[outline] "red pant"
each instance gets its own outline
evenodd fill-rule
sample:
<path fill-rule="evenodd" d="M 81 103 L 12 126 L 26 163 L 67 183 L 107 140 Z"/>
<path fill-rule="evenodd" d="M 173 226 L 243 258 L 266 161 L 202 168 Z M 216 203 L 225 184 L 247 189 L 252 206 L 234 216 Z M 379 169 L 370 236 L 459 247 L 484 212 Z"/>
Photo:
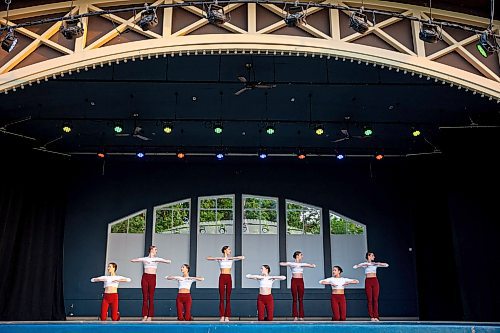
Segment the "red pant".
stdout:
<path fill-rule="evenodd" d="M 304 308 L 303 304 L 304 290 L 304 282 L 303 278 L 292 278 L 291 281 L 291 289 L 293 301 L 292 308 L 292 313 L 293 317 L 305 318 L 304 317 Z M 299 310 L 297 313 L 297 301 Z"/>
<path fill-rule="evenodd" d="M 258 318 L 259 321 L 272 321 L 273 319 L 274 306 L 274 302 L 272 294 L 267 295 L 263 295 L 259 294 L 257 302 Z M 268 312 L 267 313 L 267 317 L 265 317 L 265 313 L 264 311 Z"/>
<path fill-rule="evenodd" d="M 231 317 L 231 307 L 230 300 L 232 288 L 232 283 L 231 274 L 220 274 L 219 279 L 219 296 L 220 300 L 219 305 L 219 311 L 220 317 Z M 224 306 L 224 297 L 225 295 L 226 303 L 224 308 Z"/>
<path fill-rule="evenodd" d="M 111 304 L 111 317 L 113 321 L 118 321 L 120 318 L 118 310 L 118 294 L 116 293 L 104 293 L 101 305 L 101 310 L 100 319 L 103 321 L 107 321 L 108 309 Z"/>
<path fill-rule="evenodd" d="M 156 274 L 143 273 L 141 281 L 142 292 L 143 296 L 142 315 L 143 317 L 147 316 L 148 317 L 154 317 L 154 296 L 156 284 Z"/>
<path fill-rule="evenodd" d="M 192 298 L 190 293 L 178 293 L 177 296 L 176 300 L 177 314 L 177 319 L 180 321 L 191 321 L 192 319 L 191 314 Z"/>
<path fill-rule="evenodd" d="M 331 297 L 331 304 L 333 316 L 332 320 L 338 321 L 340 320 L 345 321 L 346 319 L 346 303 L 345 294 L 332 294 Z"/>
<path fill-rule="evenodd" d="M 367 298 L 368 307 L 368 311 L 370 318 L 379 318 L 378 307 L 378 301 L 379 293 L 380 289 L 379 284 L 377 277 L 367 277 L 365 280 L 365 290 Z"/>

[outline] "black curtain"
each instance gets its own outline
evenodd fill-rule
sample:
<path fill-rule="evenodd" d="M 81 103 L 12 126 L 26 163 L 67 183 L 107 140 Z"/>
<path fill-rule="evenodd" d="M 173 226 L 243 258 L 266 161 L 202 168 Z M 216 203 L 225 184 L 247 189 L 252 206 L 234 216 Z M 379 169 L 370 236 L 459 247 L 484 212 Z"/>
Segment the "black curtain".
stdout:
<path fill-rule="evenodd" d="M 9 161 L 3 161 L 2 183 L 0 190 L 0 320 L 14 321 L 19 320 L 65 320 L 63 290 L 63 242 L 66 199 L 65 172 L 68 162 L 57 158 L 33 155 L 16 156 L 5 153 L 4 156 L 9 156 Z"/>

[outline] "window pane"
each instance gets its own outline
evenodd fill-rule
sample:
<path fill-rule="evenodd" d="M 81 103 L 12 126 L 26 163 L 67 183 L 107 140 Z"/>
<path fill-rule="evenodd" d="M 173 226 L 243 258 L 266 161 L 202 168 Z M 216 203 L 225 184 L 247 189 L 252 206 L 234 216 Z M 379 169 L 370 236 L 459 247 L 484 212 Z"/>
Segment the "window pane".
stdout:
<path fill-rule="evenodd" d="M 214 199 L 203 199 L 201 200 L 200 201 L 200 207 L 201 209 L 214 208 L 215 210 L 216 204 L 216 200 Z"/>
<path fill-rule="evenodd" d="M 128 220 L 126 220 L 112 225 L 111 229 L 111 233 L 127 233 Z"/>
<path fill-rule="evenodd" d="M 231 198 L 218 198 L 217 201 L 217 209 L 232 209 L 233 205 L 233 199 Z"/>
<path fill-rule="evenodd" d="M 304 225 L 302 220 L 301 213 L 300 211 L 287 211 L 287 232 L 290 234 L 301 234 L 303 233 Z"/>
<path fill-rule="evenodd" d="M 253 210 L 244 210 L 244 219 L 251 219 L 258 220 L 259 218 L 259 211 Z"/>
<path fill-rule="evenodd" d="M 217 213 L 217 221 L 222 221 L 226 224 L 232 224 L 233 220 L 233 214 L 232 210 L 218 210 Z"/>
<path fill-rule="evenodd" d="M 200 221 L 201 223 L 206 222 L 215 222 L 215 215 L 216 215 L 214 210 L 200 210 Z"/>
<path fill-rule="evenodd" d="M 292 203 L 287 203 L 287 208 L 285 209 L 290 210 L 301 210 L 303 207 L 304 206 Z"/>
<path fill-rule="evenodd" d="M 363 226 L 350 222 L 348 222 L 347 225 L 347 234 L 352 234 L 359 235 L 364 233 L 364 229 Z"/>
<path fill-rule="evenodd" d="M 162 233 L 169 232 L 171 228 L 172 214 L 171 210 L 157 210 L 156 212 L 155 233 Z"/>
<path fill-rule="evenodd" d="M 129 228 L 128 233 L 138 234 L 146 232 L 145 231 L 145 227 L 146 223 L 145 218 L 145 214 L 140 214 L 129 219 Z"/>
<path fill-rule="evenodd" d="M 181 210 L 175 210 L 172 212 L 173 216 L 173 225 L 172 232 L 175 233 L 189 233 L 189 210 L 183 209 Z"/>
<path fill-rule="evenodd" d="M 277 207 L 277 200 L 269 199 L 262 199 L 261 204 L 261 208 L 266 209 L 276 209 Z"/>
<path fill-rule="evenodd" d="M 346 234 L 346 221 L 340 217 L 337 216 L 332 214 L 330 216 L 330 230 L 331 234 Z"/>
<path fill-rule="evenodd" d="M 244 207 L 245 209 L 252 208 L 259 208 L 260 204 L 260 203 L 258 198 L 245 198 L 244 203 Z"/>

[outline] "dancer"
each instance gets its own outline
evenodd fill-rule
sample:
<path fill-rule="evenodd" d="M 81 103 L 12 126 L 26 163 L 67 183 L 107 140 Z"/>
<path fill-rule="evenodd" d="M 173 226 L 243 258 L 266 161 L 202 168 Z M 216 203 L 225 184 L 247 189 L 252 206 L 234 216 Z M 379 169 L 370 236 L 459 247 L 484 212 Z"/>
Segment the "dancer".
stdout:
<path fill-rule="evenodd" d="M 270 267 L 267 265 L 262 265 L 261 270 L 261 275 L 257 275 L 247 274 L 246 278 L 257 280 L 259 280 L 259 293 L 257 301 L 258 319 L 260 321 L 273 321 L 274 306 L 274 302 L 272 294 L 272 285 L 274 281 L 279 280 L 284 280 L 287 278 L 284 276 L 269 276 L 270 271 Z M 267 317 L 265 317 L 265 310 L 267 314 Z"/>
<path fill-rule="evenodd" d="M 293 300 L 292 309 L 292 314 L 294 318 L 294 321 L 300 320 L 304 320 L 304 308 L 303 304 L 304 290 L 303 267 L 314 268 L 317 266 L 314 264 L 302 263 L 303 255 L 302 251 L 295 251 L 292 257 L 296 260 L 293 262 L 280 262 L 280 266 L 289 266 L 292 274 L 291 285 L 291 291 Z M 299 310 L 297 312 L 297 301 Z"/>
<path fill-rule="evenodd" d="M 156 284 L 156 274 L 158 263 L 165 263 L 170 264 L 172 260 L 167 260 L 156 256 L 158 251 L 156 246 L 149 246 L 149 255 L 146 257 L 132 259 L 131 262 L 143 262 L 144 266 L 144 272 L 142 276 L 141 283 L 142 292 L 143 296 L 142 315 L 142 321 L 151 321 L 154 314 L 154 296 Z"/>
<path fill-rule="evenodd" d="M 110 275 L 91 278 L 91 282 L 104 282 L 104 290 L 103 297 L 101 305 L 101 311 L 100 318 L 103 322 L 107 320 L 108 310 L 109 306 L 111 306 L 111 317 L 114 322 L 120 320 L 119 310 L 118 303 L 118 288 L 119 282 L 130 282 L 132 279 L 121 276 L 116 275 L 117 264 L 113 262 L 110 262 L 107 267 L 108 274 Z"/>
<path fill-rule="evenodd" d="M 367 298 L 368 311 L 371 321 L 379 321 L 378 300 L 380 288 L 376 273 L 378 267 L 386 267 L 390 266 L 386 263 L 378 262 L 374 262 L 375 258 L 375 254 L 372 252 L 367 252 L 365 256 L 367 261 L 353 266 L 354 270 L 360 267 L 365 267 L 365 290 Z"/>
<path fill-rule="evenodd" d="M 189 277 L 190 266 L 187 264 L 183 264 L 181 267 L 182 276 L 166 276 L 165 278 L 169 280 L 177 280 L 179 289 L 176 300 L 177 313 L 177 317 L 179 321 L 192 321 L 191 312 L 192 300 L 190 290 L 192 283 L 196 281 L 202 281 L 205 279 L 202 277 Z"/>
<path fill-rule="evenodd" d="M 223 254 L 223 257 L 208 257 L 205 259 L 212 261 L 218 261 L 220 269 L 219 284 L 219 295 L 220 299 L 219 306 L 220 321 L 229 321 L 231 314 L 231 307 L 230 302 L 232 287 L 231 269 L 234 261 L 246 259 L 244 256 L 237 256 L 231 257 L 230 255 L 232 251 L 229 246 L 223 246 L 221 250 Z M 224 304 L 224 295 L 225 297 L 225 307 Z"/>
<path fill-rule="evenodd" d="M 346 320 L 346 301 L 344 292 L 344 288 L 346 285 L 359 283 L 359 281 L 355 279 L 344 278 L 340 276 L 343 271 L 340 266 L 333 266 L 332 272 L 333 276 L 329 278 L 325 279 L 319 281 L 320 284 L 332 286 L 331 305 L 333 315 L 332 320 L 339 321 L 339 320 L 344 321 Z"/>

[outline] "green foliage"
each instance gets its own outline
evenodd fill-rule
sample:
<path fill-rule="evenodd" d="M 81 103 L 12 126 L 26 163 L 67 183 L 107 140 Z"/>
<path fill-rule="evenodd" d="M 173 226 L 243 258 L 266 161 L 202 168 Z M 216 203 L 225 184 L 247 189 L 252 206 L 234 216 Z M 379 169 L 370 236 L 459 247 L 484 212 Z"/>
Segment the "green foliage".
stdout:
<path fill-rule="evenodd" d="M 303 234 L 316 235 L 320 234 L 321 230 L 321 223 L 320 210 L 315 208 L 308 207 L 304 205 L 297 204 L 291 203 L 287 203 L 287 230 L 289 234 Z"/>
<path fill-rule="evenodd" d="M 111 233 L 127 233 L 128 221 L 129 220 L 124 220 L 124 221 L 117 223 L 111 226 Z"/>
<path fill-rule="evenodd" d="M 348 220 L 334 214 L 330 214 L 330 234 L 348 234 L 359 235 L 364 234 L 364 227 L 355 223 L 348 221 Z"/>
<path fill-rule="evenodd" d="M 183 233 L 188 233 L 189 227 L 189 203 L 190 202 L 186 201 L 181 203 L 166 206 L 160 210 L 157 210 L 156 213 L 155 233 L 179 233 L 183 230 Z"/>
<path fill-rule="evenodd" d="M 141 213 L 128 219 L 122 221 L 111 226 L 111 233 L 134 233 L 139 234 L 145 232 L 146 218 L 146 213 Z"/>

